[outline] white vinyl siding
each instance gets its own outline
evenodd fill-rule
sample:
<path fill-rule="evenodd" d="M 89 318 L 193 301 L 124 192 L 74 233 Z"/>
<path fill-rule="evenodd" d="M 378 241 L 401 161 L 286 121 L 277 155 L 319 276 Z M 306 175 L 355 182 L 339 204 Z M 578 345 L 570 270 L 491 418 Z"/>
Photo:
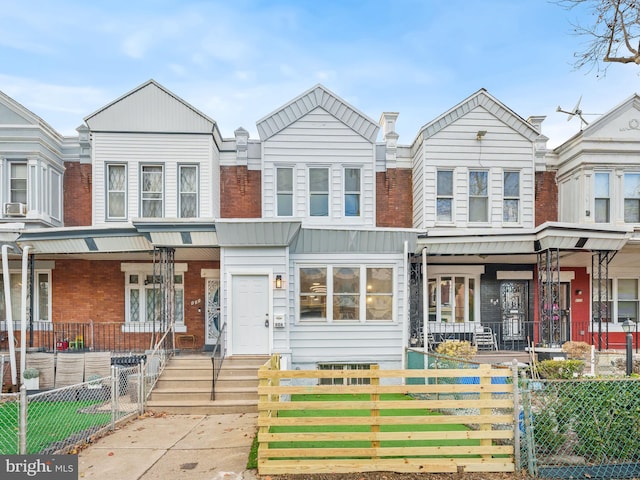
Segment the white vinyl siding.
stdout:
<path fill-rule="evenodd" d="M 277 170 L 283 165 L 291 166 L 293 173 L 293 195 L 292 216 L 305 219 L 310 223 L 326 225 L 362 225 L 375 226 L 375 145 L 322 109 L 316 108 L 263 143 L 262 197 L 264 218 L 278 217 Z M 360 169 L 360 216 L 345 215 L 345 169 Z M 317 202 L 324 202 L 322 195 L 328 194 L 326 215 L 313 215 L 310 206 L 310 179 L 311 169 L 326 169 L 328 185 L 314 191 Z"/>
<path fill-rule="evenodd" d="M 437 187 L 439 171 L 453 170 L 453 217 L 451 222 L 458 228 L 464 228 L 471 225 L 492 228 L 533 228 L 535 221 L 535 161 L 533 153 L 533 142 L 516 131 L 508 122 L 523 122 L 519 119 L 507 117 L 504 122 L 482 106 L 477 106 L 426 138 L 419 138 L 412 152 L 413 158 L 414 228 L 451 228 L 451 223 L 438 221 L 438 200 Z M 469 171 L 481 171 L 488 172 L 487 222 L 471 222 L 472 215 L 469 209 Z M 504 223 L 503 176 L 505 171 L 518 171 L 520 184 L 519 223 Z M 476 138 L 478 130 L 487 130 L 486 134 L 480 142 Z"/>
<path fill-rule="evenodd" d="M 198 216 L 209 218 L 219 216 L 219 187 L 220 183 L 219 158 L 211 137 L 207 135 L 181 134 L 108 133 L 96 132 L 92 134 L 93 140 L 93 224 L 104 223 L 107 217 L 106 164 L 127 164 L 126 220 L 142 216 L 140 200 L 141 192 L 141 165 L 162 165 L 164 169 L 164 216 L 170 218 L 178 218 L 180 213 L 179 206 L 179 166 L 186 164 L 198 166 L 198 175 L 201 180 L 198 195 Z"/>

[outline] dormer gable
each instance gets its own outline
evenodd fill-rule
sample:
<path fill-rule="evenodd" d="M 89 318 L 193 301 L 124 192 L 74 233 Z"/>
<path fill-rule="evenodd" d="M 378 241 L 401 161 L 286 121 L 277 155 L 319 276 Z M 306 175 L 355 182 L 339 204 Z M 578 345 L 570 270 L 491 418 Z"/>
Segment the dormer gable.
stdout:
<path fill-rule="evenodd" d="M 92 131 L 117 132 L 166 133 L 215 133 L 217 138 L 220 138 L 217 128 L 216 122 L 179 97 L 151 79 L 86 117 L 84 120 Z"/>
<path fill-rule="evenodd" d="M 603 115 L 583 129 L 582 134 L 583 138 L 600 137 L 614 138 L 624 141 L 625 139 L 637 141 L 640 130 L 640 96 L 636 93 Z"/>
<path fill-rule="evenodd" d="M 425 140 L 452 124 L 477 108 L 482 108 L 490 113 L 499 120 L 526 138 L 531 141 L 535 141 L 540 134 L 533 125 L 514 112 L 501 102 L 487 92 L 486 89 L 482 88 L 457 105 L 425 125 L 420 130 L 414 143 L 415 146 L 419 139 Z"/>
<path fill-rule="evenodd" d="M 261 140 L 265 141 L 283 130 L 316 108 L 321 108 L 330 114 L 367 140 L 373 144 L 376 140 L 379 128 L 378 124 L 323 86 L 318 84 L 273 112 L 257 121 L 257 128 Z"/>
<path fill-rule="evenodd" d="M 18 126 L 35 126 L 40 128 L 49 135 L 59 141 L 62 141 L 62 136 L 46 122 L 41 118 L 4 93 L 0 91 L 0 126 L 7 126 L 11 125 Z"/>

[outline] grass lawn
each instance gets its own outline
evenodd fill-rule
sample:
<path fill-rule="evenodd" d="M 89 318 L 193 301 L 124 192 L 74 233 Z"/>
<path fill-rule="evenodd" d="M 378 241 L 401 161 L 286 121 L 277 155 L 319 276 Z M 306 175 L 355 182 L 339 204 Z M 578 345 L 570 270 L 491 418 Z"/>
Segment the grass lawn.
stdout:
<path fill-rule="evenodd" d="M 27 432 L 27 454 L 33 454 L 42 451 L 56 442 L 64 440 L 72 436 L 81 434 L 87 430 L 106 425 L 111 421 L 111 412 L 101 413 L 84 413 L 80 411 L 104 402 L 88 401 L 73 401 L 71 402 L 31 402 L 28 407 Z M 18 454 L 18 408 L 15 402 L 0 404 L 0 454 Z M 85 439 L 83 435 L 79 440 Z"/>
<path fill-rule="evenodd" d="M 315 425 L 313 426 L 280 426 L 272 427 L 270 431 L 274 433 L 326 432 L 371 432 L 371 425 Z M 370 441 L 310 441 L 306 442 L 271 442 L 268 448 L 367 448 L 371 446 Z M 380 432 L 468 431 L 468 427 L 462 424 L 433 424 L 426 421 L 424 423 L 408 425 L 380 425 Z M 390 440 L 381 442 L 381 447 L 413 447 L 436 446 L 471 446 L 480 445 L 480 441 L 472 439 L 461 439 L 457 440 Z M 301 410 L 279 411 L 279 417 L 331 417 L 336 418 L 343 417 L 370 416 L 370 410 L 308 410 Z M 319 395 L 293 395 L 291 401 L 368 401 L 371 397 L 367 394 L 349 394 Z M 380 416 L 436 416 L 441 414 L 425 409 L 418 408 L 414 409 L 380 409 Z M 411 401 L 413 398 L 400 394 L 381 394 L 380 401 L 397 401 L 402 400 Z M 255 441 L 249 459 L 248 468 L 257 468 L 254 464 L 257 454 L 257 441 Z"/>

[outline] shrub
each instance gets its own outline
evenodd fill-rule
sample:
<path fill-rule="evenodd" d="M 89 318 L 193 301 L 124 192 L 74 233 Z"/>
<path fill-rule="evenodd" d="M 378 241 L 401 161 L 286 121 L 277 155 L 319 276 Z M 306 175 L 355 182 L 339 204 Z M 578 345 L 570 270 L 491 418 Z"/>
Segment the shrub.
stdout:
<path fill-rule="evenodd" d="M 436 352 L 439 354 L 451 357 L 462 358 L 466 360 L 469 360 L 475 356 L 477 352 L 477 348 L 467 341 L 448 340 L 437 345 Z"/>
<path fill-rule="evenodd" d="M 567 355 L 569 359 L 585 359 L 589 354 L 591 350 L 591 345 L 585 342 L 575 341 L 567 341 L 562 345 L 562 349 Z"/>
<path fill-rule="evenodd" d="M 26 379 L 31 379 L 40 377 L 39 376 L 39 371 L 35 368 L 26 368 L 23 373 L 23 377 Z"/>
<path fill-rule="evenodd" d="M 536 367 L 541 378 L 550 379 L 572 379 L 581 375 L 585 365 L 584 361 L 580 360 L 544 360 L 536 364 Z"/>

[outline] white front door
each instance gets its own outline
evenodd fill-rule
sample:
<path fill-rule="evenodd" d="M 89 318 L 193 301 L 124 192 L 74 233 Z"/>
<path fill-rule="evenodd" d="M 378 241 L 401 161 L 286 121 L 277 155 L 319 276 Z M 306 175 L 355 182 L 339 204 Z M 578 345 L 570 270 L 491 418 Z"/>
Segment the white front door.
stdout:
<path fill-rule="evenodd" d="M 220 282 L 218 278 L 206 278 L 205 281 L 206 303 L 205 320 L 205 345 L 213 345 L 217 342 L 221 326 L 220 323 Z"/>
<path fill-rule="evenodd" d="M 269 333 L 270 329 L 269 308 L 269 277 L 265 275 L 233 275 L 231 284 L 232 306 L 231 312 L 233 325 L 232 332 L 232 355 L 263 354 L 269 354 Z"/>

